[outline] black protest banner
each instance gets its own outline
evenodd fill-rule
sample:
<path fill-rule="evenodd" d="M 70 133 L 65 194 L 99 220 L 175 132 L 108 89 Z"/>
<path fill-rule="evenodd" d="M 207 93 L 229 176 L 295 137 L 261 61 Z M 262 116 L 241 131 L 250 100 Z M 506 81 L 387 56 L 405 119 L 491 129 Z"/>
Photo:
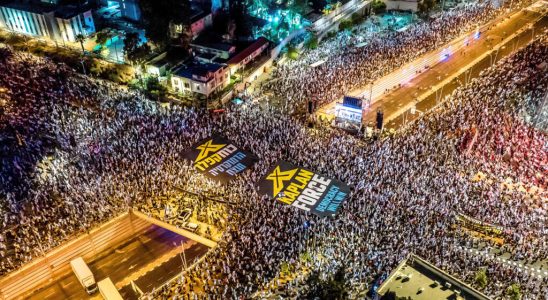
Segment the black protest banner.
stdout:
<path fill-rule="evenodd" d="M 238 174 L 250 168 L 257 160 L 254 155 L 237 147 L 230 141 L 217 135 L 216 135 L 201 141 L 194 145 L 189 151 L 185 152 L 184 157 L 192 161 L 194 166 L 198 171 L 215 180 L 225 183 L 233 179 Z"/>
<path fill-rule="evenodd" d="M 334 215 L 345 199 L 350 192 L 349 187 L 338 180 L 329 178 L 304 168 L 299 168 L 288 162 L 279 161 L 259 183 L 259 193 L 270 197 L 285 204 L 294 206 L 305 211 L 311 212 L 320 216 L 327 216 Z"/>

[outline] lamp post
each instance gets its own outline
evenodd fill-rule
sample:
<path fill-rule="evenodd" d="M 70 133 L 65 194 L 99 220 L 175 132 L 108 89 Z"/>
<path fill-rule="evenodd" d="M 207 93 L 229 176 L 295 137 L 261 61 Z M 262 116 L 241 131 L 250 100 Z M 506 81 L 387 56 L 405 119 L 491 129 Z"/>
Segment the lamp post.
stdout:
<path fill-rule="evenodd" d="M 184 260 L 184 264 L 185 270 L 188 268 L 187 263 L 185 250 L 183 241 L 181 241 L 181 244 L 182 252 Z"/>
<path fill-rule="evenodd" d="M 370 81 L 370 91 L 368 101 L 368 105 L 370 108 L 372 101 L 372 91 L 374 83 L 374 81 Z"/>
<path fill-rule="evenodd" d="M 182 272 L 184 272 L 187 268 L 187 263 L 186 258 L 184 244 L 182 240 L 180 243 L 182 250 L 179 254 L 180 257 L 183 264 L 182 268 Z M 173 241 L 173 245 L 175 246 L 178 245 L 174 242 Z"/>
<path fill-rule="evenodd" d="M 87 75 L 86 72 L 84 61 L 83 57 L 80 61 L 82 66 L 83 72 L 85 76 Z"/>

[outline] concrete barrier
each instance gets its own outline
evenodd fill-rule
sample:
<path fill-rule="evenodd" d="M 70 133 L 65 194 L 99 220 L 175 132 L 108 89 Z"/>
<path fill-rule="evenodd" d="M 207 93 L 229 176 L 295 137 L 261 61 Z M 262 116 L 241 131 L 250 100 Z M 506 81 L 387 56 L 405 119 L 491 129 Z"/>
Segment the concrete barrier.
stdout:
<path fill-rule="evenodd" d="M 18 270 L 10 273 L 0 279 L 0 299 L 19 299 L 58 278 L 64 276 L 70 272 L 70 260 L 80 256 L 89 263 L 94 259 L 102 252 L 136 235 L 136 233 L 145 229 L 151 224 L 126 212 L 104 224 L 54 249 L 43 256 L 35 259 L 28 263 Z"/>
<path fill-rule="evenodd" d="M 149 223 L 153 224 L 171 231 L 183 236 L 212 248 L 218 244 L 216 242 L 184 229 L 182 229 L 167 223 L 148 216 L 133 209 L 132 214 L 141 219 Z"/>

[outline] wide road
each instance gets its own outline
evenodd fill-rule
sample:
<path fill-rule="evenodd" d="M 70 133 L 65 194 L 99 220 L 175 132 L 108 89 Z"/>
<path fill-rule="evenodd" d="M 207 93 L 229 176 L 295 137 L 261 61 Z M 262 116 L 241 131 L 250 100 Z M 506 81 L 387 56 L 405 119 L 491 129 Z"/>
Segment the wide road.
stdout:
<path fill-rule="evenodd" d="M 205 246 L 189 240 L 180 235 L 155 225 L 151 225 L 146 231 L 130 240 L 112 249 L 99 254 L 92 262 L 87 262 L 97 281 L 109 277 L 117 286 L 126 281 L 128 276 L 136 274 L 147 268 L 161 257 L 175 253 L 167 259 L 177 258 L 180 262 L 179 254 L 181 242 L 187 244 L 194 244 L 185 251 L 187 262 L 192 262 L 206 253 L 209 248 Z M 49 285 L 37 291 L 28 298 L 37 300 L 50 299 L 101 299 L 98 293 L 93 297 L 89 297 L 77 280 L 76 276 L 71 272 Z M 173 263 L 163 264 L 159 275 L 154 269 L 140 277 L 136 280 L 149 290 L 149 287 L 157 287 L 181 271 L 181 264 Z M 149 275 L 156 274 L 154 277 Z"/>
<path fill-rule="evenodd" d="M 435 105 L 437 101 L 471 79 L 478 76 L 480 71 L 490 66 L 492 62 L 497 61 L 530 42 L 532 37 L 537 35 L 546 29 L 547 19 L 541 13 L 528 10 L 524 10 L 514 14 L 511 18 L 484 32 L 478 40 L 473 42 L 462 51 L 455 52 L 445 61 L 441 62 L 414 78 L 406 84 L 374 101 L 370 108 L 364 111 L 364 124 L 375 124 L 376 112 L 379 108 L 384 112 L 385 128 L 396 128 L 418 116 L 419 112 L 412 116 L 409 111 L 411 106 L 416 103 L 416 109 L 423 113 Z M 471 65 L 474 65 L 470 70 L 444 84 L 440 84 L 458 74 Z M 522 29 L 523 33 L 510 40 L 503 43 L 505 39 Z M 475 64 L 472 64 L 484 55 L 486 57 Z M 531 24 L 535 24 L 533 29 L 529 29 Z"/>

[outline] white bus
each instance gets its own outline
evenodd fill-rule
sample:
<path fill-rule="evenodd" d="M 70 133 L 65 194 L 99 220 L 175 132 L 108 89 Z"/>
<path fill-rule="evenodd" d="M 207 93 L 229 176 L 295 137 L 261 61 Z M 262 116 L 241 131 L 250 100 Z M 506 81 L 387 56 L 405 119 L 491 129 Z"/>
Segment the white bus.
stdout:
<path fill-rule="evenodd" d="M 78 280 L 83 287 L 89 295 L 94 294 L 97 290 L 97 285 L 93 274 L 85 262 L 82 257 L 78 257 L 70 262 L 71 267 Z"/>
<path fill-rule="evenodd" d="M 100 293 L 105 300 L 123 300 L 123 299 L 115 286 L 108 276 L 107 278 L 104 279 L 98 282 L 98 286 Z"/>

